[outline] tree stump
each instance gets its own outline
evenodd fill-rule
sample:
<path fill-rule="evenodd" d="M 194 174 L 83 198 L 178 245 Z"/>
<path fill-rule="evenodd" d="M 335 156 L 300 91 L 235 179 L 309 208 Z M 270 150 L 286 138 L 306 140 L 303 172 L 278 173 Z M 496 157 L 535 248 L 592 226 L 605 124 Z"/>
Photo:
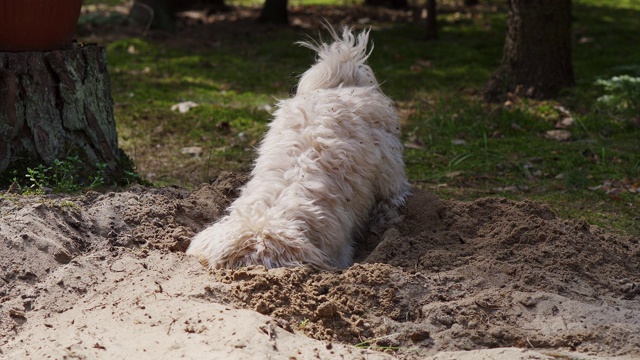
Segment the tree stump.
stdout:
<path fill-rule="evenodd" d="M 16 53 L 0 52 L 0 174 L 4 176 L 7 170 L 18 169 L 39 164 L 52 165 L 56 159 L 63 159 L 69 156 L 78 156 L 86 166 L 95 168 L 100 163 L 107 164 L 107 174 L 114 175 L 130 167 L 129 158 L 118 147 L 117 133 L 113 113 L 113 103 L 105 49 L 94 44 L 75 48 L 43 52 L 26 52 Z"/>

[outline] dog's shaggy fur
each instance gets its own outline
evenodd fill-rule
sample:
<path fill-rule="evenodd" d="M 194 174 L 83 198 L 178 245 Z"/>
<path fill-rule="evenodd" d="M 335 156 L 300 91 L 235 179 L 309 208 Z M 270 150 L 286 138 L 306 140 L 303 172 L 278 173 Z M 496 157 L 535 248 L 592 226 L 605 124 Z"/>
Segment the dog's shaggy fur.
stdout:
<path fill-rule="evenodd" d="M 369 31 L 355 35 L 346 27 L 341 36 L 332 31 L 333 43 L 300 43 L 318 52 L 318 60 L 300 79 L 295 97 L 279 102 L 269 129 L 261 144 L 251 179 L 242 190 L 241 196 L 232 203 L 228 215 L 195 236 L 187 252 L 213 268 L 233 268 L 249 265 L 263 265 L 268 268 L 309 264 L 323 268 L 348 267 L 352 262 L 352 237 L 369 225 L 374 232 L 380 232 L 399 219 L 398 207 L 404 203 L 410 187 L 405 177 L 398 116 L 391 101 L 381 91 L 372 70 L 366 63 Z"/>

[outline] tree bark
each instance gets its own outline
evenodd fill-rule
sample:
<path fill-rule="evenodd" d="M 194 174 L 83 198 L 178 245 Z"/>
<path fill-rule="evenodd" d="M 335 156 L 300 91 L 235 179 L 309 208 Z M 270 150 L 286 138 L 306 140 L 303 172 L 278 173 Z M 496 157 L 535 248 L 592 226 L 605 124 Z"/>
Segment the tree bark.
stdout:
<path fill-rule="evenodd" d="M 106 163 L 108 172 L 112 175 L 130 169 L 130 164 L 122 165 L 130 159 L 118 147 L 116 128 L 113 113 L 113 103 L 105 49 L 94 44 L 78 48 L 46 52 L 0 53 L 0 174 L 8 170 L 41 164 L 50 165 L 57 159 L 61 160 L 76 154 L 88 168 L 95 168 L 97 163 Z"/>
<path fill-rule="evenodd" d="M 288 0 L 266 0 L 260 16 L 257 21 L 264 23 L 281 24 L 285 25 L 289 23 L 287 6 Z"/>
<path fill-rule="evenodd" d="M 538 99 L 544 99 L 556 97 L 563 88 L 574 85 L 574 75 L 572 66 L 571 43 L 571 0 L 509 0 L 508 32 L 506 36 L 501 65 L 492 76 L 484 90 L 484 98 L 489 101 L 502 101 L 507 93 L 514 93 L 515 95 Z"/>
<path fill-rule="evenodd" d="M 130 11 L 130 17 L 140 24 L 146 24 L 150 21 L 149 28 L 175 33 L 176 29 L 175 20 L 175 1 L 171 0 L 136 0 Z"/>
<path fill-rule="evenodd" d="M 393 9 L 405 9 L 409 8 L 408 0 L 365 0 L 363 4 L 370 6 L 378 6 L 385 7 Z"/>
<path fill-rule="evenodd" d="M 426 36 L 427 40 L 438 40 L 437 21 L 437 9 L 436 0 L 427 0 L 426 5 L 427 14 L 426 21 Z"/>

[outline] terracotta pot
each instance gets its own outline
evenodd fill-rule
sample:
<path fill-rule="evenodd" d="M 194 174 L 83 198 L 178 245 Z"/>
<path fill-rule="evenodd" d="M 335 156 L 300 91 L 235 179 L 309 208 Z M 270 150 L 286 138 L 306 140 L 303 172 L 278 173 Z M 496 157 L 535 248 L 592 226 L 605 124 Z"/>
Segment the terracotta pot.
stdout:
<path fill-rule="evenodd" d="M 43 51 L 59 49 L 70 45 L 81 10 L 82 0 L 0 0 L 0 51 L 16 52 L 25 51 Z"/>

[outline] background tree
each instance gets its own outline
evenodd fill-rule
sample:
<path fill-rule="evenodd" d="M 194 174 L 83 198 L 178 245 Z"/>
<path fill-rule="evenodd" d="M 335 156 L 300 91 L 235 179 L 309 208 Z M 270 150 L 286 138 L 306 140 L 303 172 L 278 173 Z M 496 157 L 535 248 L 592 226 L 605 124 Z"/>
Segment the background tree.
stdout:
<path fill-rule="evenodd" d="M 426 5 L 427 14 L 426 21 L 426 36 L 428 40 L 434 40 L 438 39 L 437 22 L 437 9 L 436 0 L 427 0 Z"/>
<path fill-rule="evenodd" d="M 506 36 L 501 65 L 492 76 L 485 88 L 484 93 L 485 99 L 489 101 L 501 101 L 507 93 L 512 92 L 519 96 L 541 99 L 556 97 L 563 88 L 574 85 L 574 75 L 572 66 L 571 43 L 571 0 L 509 0 L 508 30 Z"/>
<path fill-rule="evenodd" d="M 176 29 L 175 24 L 175 16 L 176 12 L 183 11 L 194 8 L 203 7 L 207 7 L 209 12 L 220 11 L 224 11 L 229 9 L 224 2 L 224 0 L 136 0 L 131 10 L 131 15 L 137 22 L 146 24 L 150 21 L 150 28 L 166 31 L 173 33 Z"/>
<path fill-rule="evenodd" d="M 405 9 L 409 7 L 408 1 L 406 0 L 365 0 L 364 3 L 365 5 L 374 6 L 380 6 L 389 8 L 394 9 Z"/>
<path fill-rule="evenodd" d="M 289 2 L 286 0 L 266 0 L 260 16 L 258 20 L 260 22 L 266 23 L 281 24 L 287 24 L 289 23 L 287 6 Z"/>

